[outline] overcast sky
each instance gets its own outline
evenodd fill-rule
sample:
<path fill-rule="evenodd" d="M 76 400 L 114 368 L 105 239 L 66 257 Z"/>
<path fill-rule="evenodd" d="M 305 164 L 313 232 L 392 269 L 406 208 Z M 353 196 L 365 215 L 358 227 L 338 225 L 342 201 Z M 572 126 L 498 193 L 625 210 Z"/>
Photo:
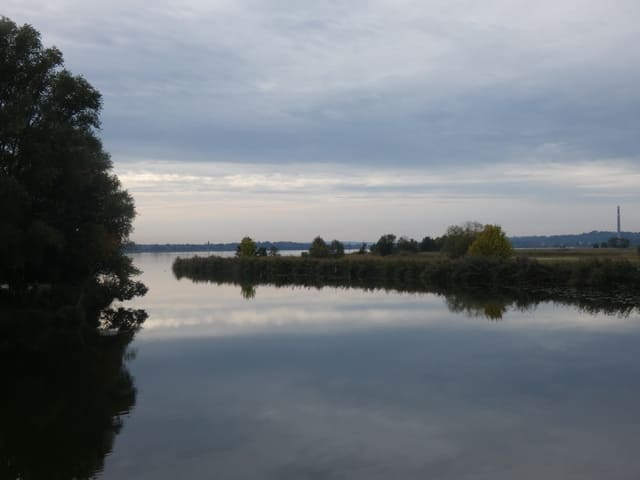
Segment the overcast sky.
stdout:
<path fill-rule="evenodd" d="M 104 96 L 102 137 L 124 186 L 134 195 L 139 214 L 133 239 L 140 243 L 235 241 L 247 234 L 259 240 L 311 240 L 315 235 L 346 240 L 374 240 L 388 232 L 416 237 L 442 234 L 448 225 L 469 220 L 501 224 L 510 235 L 565 233 L 615 229 L 615 205 L 622 205 L 624 230 L 640 231 L 640 3 L 636 0 L 488 0 L 386 1 L 210 0 L 170 1 L 4 0 L 1 13 L 20 24 L 28 22 L 41 32 L 44 44 L 60 47 L 70 70 L 86 77 Z"/>

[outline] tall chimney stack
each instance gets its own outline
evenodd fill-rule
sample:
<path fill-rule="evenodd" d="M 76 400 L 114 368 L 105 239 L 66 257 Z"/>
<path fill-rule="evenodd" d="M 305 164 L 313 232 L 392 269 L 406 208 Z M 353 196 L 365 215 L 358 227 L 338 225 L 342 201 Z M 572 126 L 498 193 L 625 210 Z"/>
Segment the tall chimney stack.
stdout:
<path fill-rule="evenodd" d="M 621 223 L 620 206 L 617 206 L 617 236 L 619 240 L 621 237 Z"/>

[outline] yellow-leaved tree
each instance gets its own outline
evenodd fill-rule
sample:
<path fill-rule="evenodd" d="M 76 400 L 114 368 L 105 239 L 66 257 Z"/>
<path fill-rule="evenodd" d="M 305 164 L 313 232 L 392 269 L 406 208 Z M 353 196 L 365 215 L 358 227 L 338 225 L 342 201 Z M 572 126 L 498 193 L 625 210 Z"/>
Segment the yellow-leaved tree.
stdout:
<path fill-rule="evenodd" d="M 502 258 L 508 258 L 514 255 L 514 250 L 509 240 L 499 225 L 485 225 L 483 229 L 468 249 L 468 254 L 474 256 L 490 256 Z"/>

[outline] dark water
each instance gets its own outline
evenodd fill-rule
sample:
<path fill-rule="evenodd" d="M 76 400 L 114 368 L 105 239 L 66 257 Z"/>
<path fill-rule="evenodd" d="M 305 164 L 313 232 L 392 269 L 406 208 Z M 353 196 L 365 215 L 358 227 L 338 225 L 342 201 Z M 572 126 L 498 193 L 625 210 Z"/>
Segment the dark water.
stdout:
<path fill-rule="evenodd" d="M 569 306 L 544 304 L 526 309 L 507 308 L 498 322 L 484 316 L 482 308 L 454 314 L 440 296 L 328 289 L 281 289 L 258 286 L 252 299 L 246 301 L 238 287 L 174 281 L 170 267 L 173 255 L 140 254 L 137 259 L 151 292 L 135 303 L 148 311 L 150 317 L 130 348 L 125 371 L 119 366 L 108 379 L 122 395 L 134 392 L 134 399 L 84 413 L 113 419 L 109 427 L 101 426 L 111 442 L 85 434 L 86 441 L 98 445 L 90 451 L 104 462 L 94 462 L 100 479 L 172 479 L 176 478 L 269 479 L 638 479 L 640 470 L 640 315 L 593 315 Z M 92 383 L 104 373 L 82 379 L 99 398 L 115 394 Z M 56 444 L 55 432 L 50 432 L 49 444 Z M 78 463 L 89 453 L 79 450 Z M 72 478 L 63 473 L 49 478 Z M 34 419 L 17 419 L 29 425 Z"/>

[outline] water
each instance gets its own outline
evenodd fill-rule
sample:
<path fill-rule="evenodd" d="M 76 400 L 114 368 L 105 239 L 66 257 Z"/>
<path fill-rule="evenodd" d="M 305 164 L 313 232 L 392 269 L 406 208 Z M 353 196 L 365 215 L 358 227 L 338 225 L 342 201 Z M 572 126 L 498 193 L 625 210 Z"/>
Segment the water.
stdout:
<path fill-rule="evenodd" d="M 257 287 L 248 300 L 238 286 L 202 284 L 174 280 L 171 271 L 172 254 L 137 254 L 136 261 L 151 292 L 134 303 L 148 311 L 150 317 L 130 348 L 127 368 L 135 386 L 135 401 L 119 409 L 122 428 L 116 430 L 111 447 L 93 449 L 105 457 L 97 475 L 103 479 L 223 478 L 228 479 L 401 479 L 432 478 L 455 479 L 639 479 L 640 461 L 636 451 L 640 438 L 640 316 L 635 312 L 627 316 L 592 315 L 570 306 L 546 304 L 518 310 L 509 307 L 498 322 L 484 316 L 482 308 L 454 314 L 442 296 L 354 290 Z"/>

